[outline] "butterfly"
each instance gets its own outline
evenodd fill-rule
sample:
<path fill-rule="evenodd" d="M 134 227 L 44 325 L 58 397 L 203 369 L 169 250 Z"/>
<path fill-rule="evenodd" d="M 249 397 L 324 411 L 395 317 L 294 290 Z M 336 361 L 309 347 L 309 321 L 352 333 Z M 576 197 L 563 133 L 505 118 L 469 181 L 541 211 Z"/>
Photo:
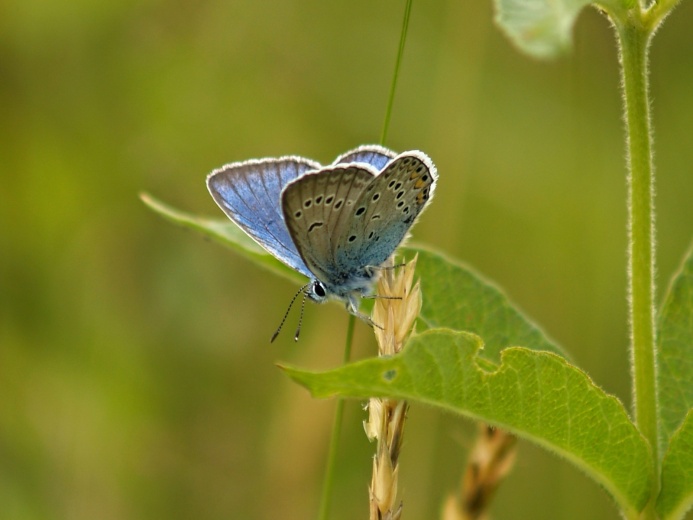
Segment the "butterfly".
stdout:
<path fill-rule="evenodd" d="M 325 167 L 310 159 L 297 156 L 256 159 L 228 164 L 211 172 L 207 178 L 207 186 L 213 198 L 226 215 L 262 247 L 279 260 L 305 276 L 310 280 L 293 298 L 301 294 L 319 304 L 333 297 L 346 303 L 347 310 L 372 325 L 368 317 L 358 312 L 359 298 L 370 296 L 381 266 L 404 240 L 409 230 L 433 196 L 437 178 L 436 168 L 428 156 L 420 151 L 407 151 L 399 154 L 378 145 L 363 145 L 340 156 L 330 165 Z"/>

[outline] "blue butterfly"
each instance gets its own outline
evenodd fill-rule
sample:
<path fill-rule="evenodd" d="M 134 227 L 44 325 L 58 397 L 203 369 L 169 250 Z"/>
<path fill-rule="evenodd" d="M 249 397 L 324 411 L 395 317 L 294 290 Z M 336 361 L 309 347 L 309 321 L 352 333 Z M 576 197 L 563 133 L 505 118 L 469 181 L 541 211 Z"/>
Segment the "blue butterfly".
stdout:
<path fill-rule="evenodd" d="M 309 278 L 310 282 L 298 291 L 312 300 L 321 303 L 331 297 L 344 301 L 349 312 L 372 324 L 368 317 L 358 312 L 359 297 L 369 296 L 381 265 L 388 259 L 405 238 L 408 231 L 433 195 L 437 179 L 436 168 L 428 156 L 419 151 L 409 151 L 399 154 L 377 145 L 364 145 L 341 155 L 330 166 L 322 166 L 313 160 L 297 156 L 257 159 L 227 164 L 207 176 L 207 186 L 212 196 L 224 213 L 260 245 L 279 260 Z"/>

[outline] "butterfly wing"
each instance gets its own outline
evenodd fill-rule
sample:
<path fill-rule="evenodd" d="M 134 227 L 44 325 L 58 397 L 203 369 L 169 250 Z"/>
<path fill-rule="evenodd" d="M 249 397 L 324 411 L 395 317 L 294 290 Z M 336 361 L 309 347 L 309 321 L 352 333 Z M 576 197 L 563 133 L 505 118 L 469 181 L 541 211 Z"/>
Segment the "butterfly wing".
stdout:
<path fill-rule="evenodd" d="M 379 172 L 393 159 L 398 155 L 394 152 L 379 145 L 364 145 L 343 154 L 336 159 L 332 164 L 364 163 L 369 164 L 375 168 Z"/>
<path fill-rule="evenodd" d="M 335 238 L 345 245 L 336 256 L 337 267 L 357 264 L 363 267 L 381 265 L 391 255 L 404 239 L 408 231 L 432 197 L 438 173 L 429 157 L 418 151 L 410 151 L 401 154 L 387 164 L 380 174 L 366 187 L 354 205 L 345 236 Z"/>
<path fill-rule="evenodd" d="M 283 157 L 275 159 L 262 159 L 228 164 L 212 172 L 207 178 L 207 186 L 212 196 L 224 213 L 260 245 L 278 259 L 309 278 L 313 276 L 301 257 L 292 240 L 284 220 L 280 207 L 281 192 L 286 185 L 312 170 L 318 170 L 321 166 L 313 160 L 299 157 Z"/>
<path fill-rule="evenodd" d="M 336 255 L 341 244 L 336 238 L 345 235 L 343 230 L 349 227 L 354 206 L 367 186 L 372 182 L 377 172 L 368 164 L 337 164 L 305 175 L 289 183 L 282 193 L 282 207 L 289 232 L 303 261 L 318 279 L 334 287 L 341 287 L 350 273 L 336 263 Z"/>

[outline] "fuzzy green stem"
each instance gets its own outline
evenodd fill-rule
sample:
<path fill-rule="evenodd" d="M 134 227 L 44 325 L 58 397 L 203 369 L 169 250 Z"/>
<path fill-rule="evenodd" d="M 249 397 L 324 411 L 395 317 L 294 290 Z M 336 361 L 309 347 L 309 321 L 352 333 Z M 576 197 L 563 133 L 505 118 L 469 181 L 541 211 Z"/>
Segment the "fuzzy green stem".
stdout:
<path fill-rule="evenodd" d="M 651 3 L 649 8 L 644 13 L 644 18 L 650 27 L 656 27 L 676 6 L 681 0 L 658 0 L 658 1 Z"/>
<path fill-rule="evenodd" d="M 652 145 L 650 125 L 648 87 L 648 50 L 652 31 L 641 23 L 635 12 L 630 18 L 616 24 L 619 38 L 628 141 L 629 187 L 629 293 L 634 405 L 636 424 L 651 446 L 656 476 L 658 472 L 659 458 L 659 446 L 657 392 L 657 370 L 654 309 L 655 236 L 654 227 L 654 175 L 652 161 Z"/>
<path fill-rule="evenodd" d="M 340 434 L 341 433 L 344 411 L 344 399 L 339 399 L 336 406 L 331 434 L 327 461 L 325 471 L 318 520 L 328 520 L 336 465 L 336 460 L 338 451 Z M 344 365 L 350 361 L 355 323 L 355 316 L 350 314 L 348 323 L 347 334 L 344 352 Z"/>

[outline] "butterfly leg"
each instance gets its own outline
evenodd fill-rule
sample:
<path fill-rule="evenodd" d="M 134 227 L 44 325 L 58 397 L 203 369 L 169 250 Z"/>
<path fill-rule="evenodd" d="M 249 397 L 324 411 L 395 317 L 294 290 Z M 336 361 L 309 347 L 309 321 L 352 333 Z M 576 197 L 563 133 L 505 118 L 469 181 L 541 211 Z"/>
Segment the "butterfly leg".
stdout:
<path fill-rule="evenodd" d="M 357 303 L 353 295 L 350 295 L 346 302 L 346 308 L 349 313 L 355 316 L 363 321 L 370 326 L 378 328 L 382 330 L 384 328 L 374 322 L 372 320 L 369 316 L 358 311 L 356 303 Z"/>
<path fill-rule="evenodd" d="M 362 296 L 362 298 L 373 299 L 385 299 L 396 300 L 400 300 L 403 298 L 399 296 L 389 296 L 373 294 L 371 295 L 366 295 Z"/>
<path fill-rule="evenodd" d="M 398 268 L 403 267 L 407 264 L 403 262 L 404 263 L 400 263 L 392 265 L 371 266 L 370 265 L 369 269 L 374 270 L 393 270 Z"/>
<path fill-rule="evenodd" d="M 393 256 L 383 265 L 377 266 L 367 266 L 366 271 L 372 280 L 378 280 L 382 271 L 393 271 L 398 268 L 406 266 L 406 263 L 393 264 Z M 375 294 L 374 295 L 370 289 L 361 294 L 361 298 L 368 298 L 373 299 L 377 298 L 388 299 L 401 299 L 401 297 L 393 296 L 386 296 Z"/>

